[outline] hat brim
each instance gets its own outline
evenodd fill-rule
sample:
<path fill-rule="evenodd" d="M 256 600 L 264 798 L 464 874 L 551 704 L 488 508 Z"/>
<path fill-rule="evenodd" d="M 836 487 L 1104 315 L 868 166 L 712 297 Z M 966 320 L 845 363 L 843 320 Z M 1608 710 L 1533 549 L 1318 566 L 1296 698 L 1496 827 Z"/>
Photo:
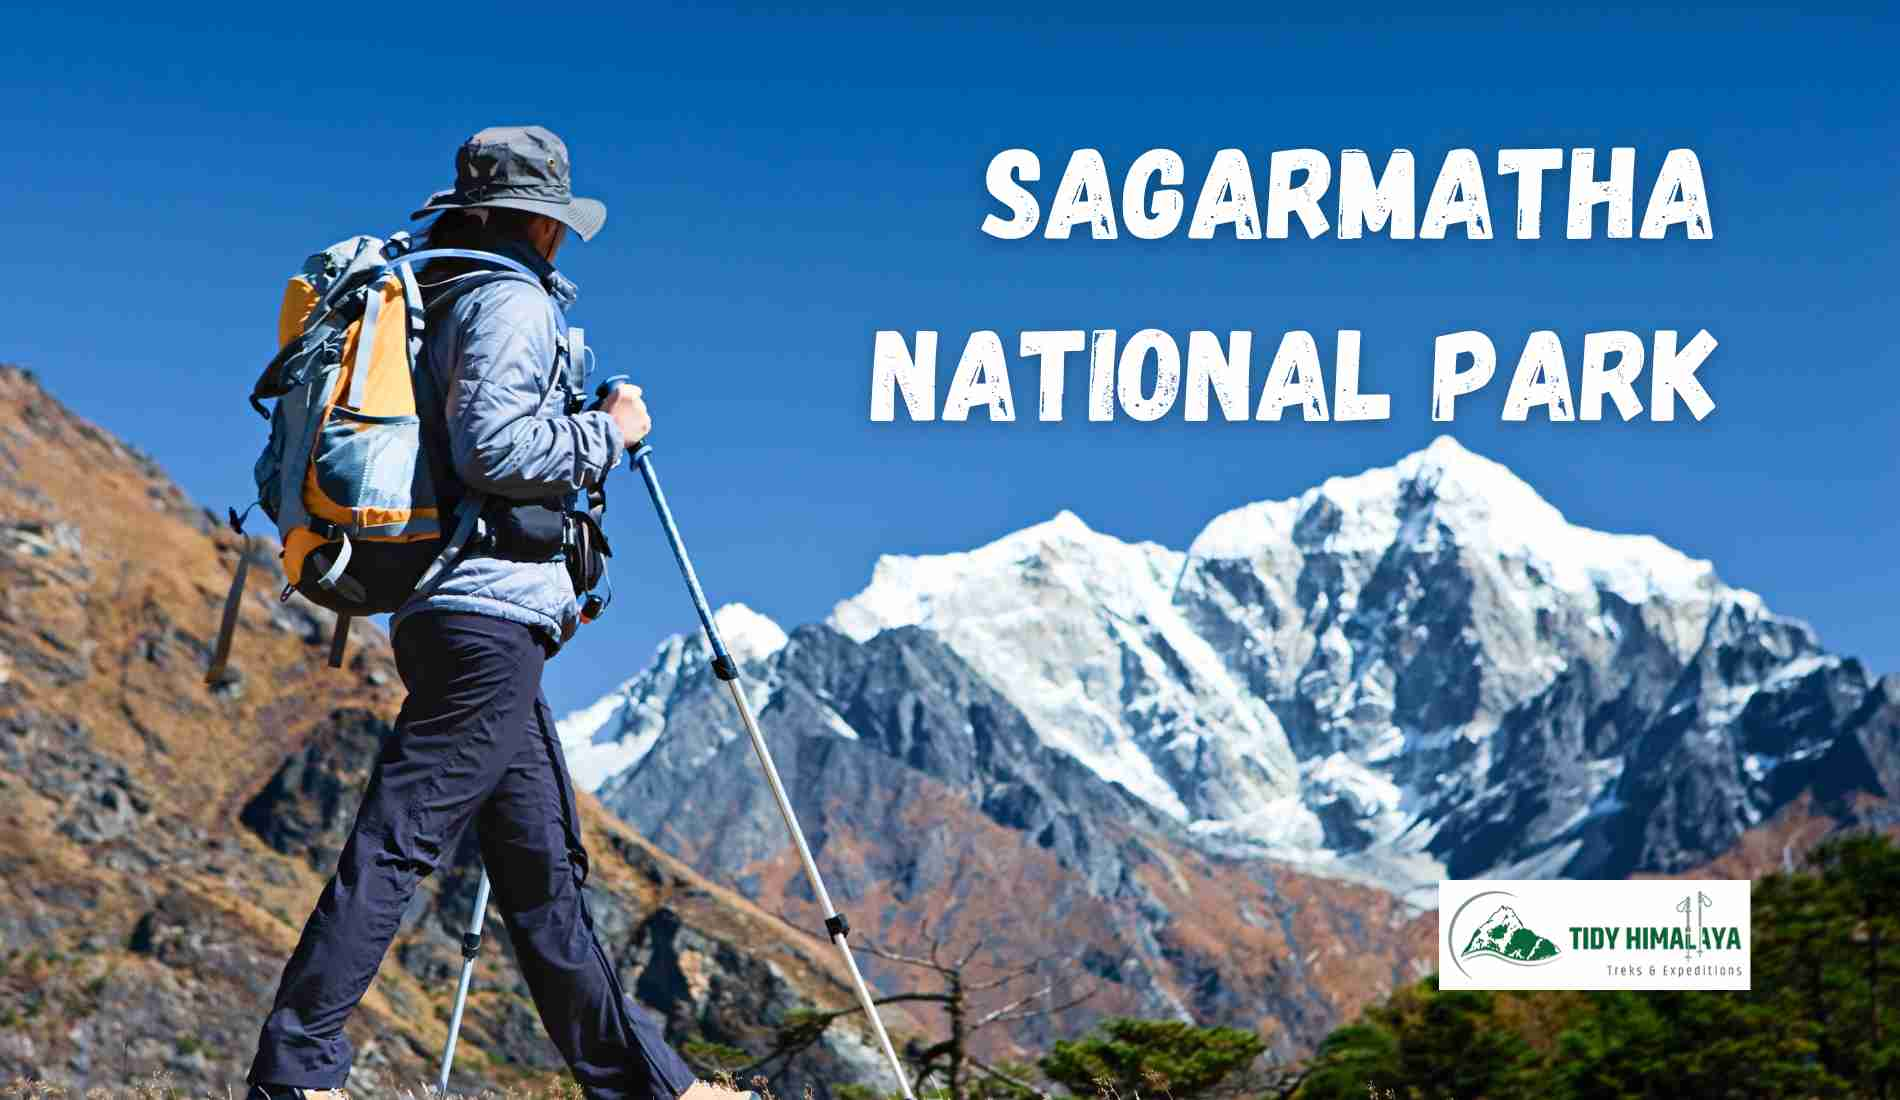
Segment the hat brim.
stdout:
<path fill-rule="evenodd" d="M 577 197 L 566 203 L 520 198 L 499 198 L 475 202 L 456 202 L 454 191 L 443 191 L 431 196 L 424 206 L 411 214 L 412 220 L 449 210 L 485 208 L 500 208 L 520 210 L 545 216 L 561 222 L 580 236 L 583 241 L 590 241 L 604 225 L 607 213 L 604 203 L 596 199 Z"/>

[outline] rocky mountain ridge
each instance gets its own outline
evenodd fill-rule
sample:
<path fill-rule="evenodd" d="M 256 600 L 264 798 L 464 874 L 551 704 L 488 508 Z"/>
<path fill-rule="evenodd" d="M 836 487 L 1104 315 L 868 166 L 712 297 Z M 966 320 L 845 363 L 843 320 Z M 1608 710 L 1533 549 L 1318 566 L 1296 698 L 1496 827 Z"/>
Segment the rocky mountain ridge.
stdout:
<path fill-rule="evenodd" d="M 971 914 L 972 927 L 1060 914 L 1088 969 L 1142 1011 L 1256 1024 L 1294 1050 L 1353 1008 L 1353 992 L 1296 966 L 1347 951 L 1375 961 L 1376 983 L 1420 965 L 1406 938 L 1439 877 L 1599 877 L 1690 872 L 1790 820 L 1892 822 L 1900 783 L 1900 678 L 1877 679 L 1700 562 L 1648 538 L 1577 529 L 1506 469 L 1443 439 L 1396 464 L 1217 516 L 1186 552 L 1100 535 L 1068 512 L 964 554 L 881 558 L 865 591 L 839 604 L 827 622 L 790 631 L 740 606 L 720 611 L 746 663 L 749 689 L 824 861 L 836 861 L 880 933 L 904 940 L 909 912 L 967 899 L 946 834 L 981 838 L 997 889 L 1037 865 L 1037 891 Z M 701 640 L 679 636 L 620 689 L 563 722 L 564 740 L 607 804 L 689 863 L 769 904 L 797 905 L 797 885 L 780 874 L 785 850 L 726 702 L 710 689 Z M 1244 898 L 1194 887 L 1164 892 L 1152 870 L 1200 861 L 1260 892 Z M 713 843 L 667 831 L 664 821 L 681 801 L 727 805 Z M 1291 883 L 1318 920 L 1255 946 L 1234 938 L 1251 921 L 1288 915 Z M 1371 906 L 1382 893 L 1410 898 L 1378 921 L 1333 921 L 1345 905 Z M 928 788 L 935 818 L 902 809 Z"/>
<path fill-rule="evenodd" d="M 390 652 L 381 634 L 358 623 L 347 670 L 323 666 L 330 616 L 297 598 L 280 603 L 271 545 L 259 544 L 229 673 L 212 689 L 203 683 L 211 638 L 241 543 L 138 452 L 64 408 L 25 371 L 0 365 L 0 1083 L 32 1078 L 82 1090 L 165 1074 L 184 1095 L 237 1092 L 284 960 L 344 840 L 364 780 L 401 699 Z M 665 1021 L 670 1038 L 762 1050 L 791 1011 L 852 1002 L 830 947 L 663 854 L 584 795 L 590 908 L 626 988 Z M 428 880 L 349 1033 L 359 1053 L 351 1091 L 375 1097 L 433 1081 L 478 872 L 468 844 Z M 559 1069 L 501 934 L 490 935 L 479 965 L 453 1084 L 464 1091 L 532 1082 Z M 861 1032 L 846 1022 L 778 1077 L 785 1094 L 880 1079 L 879 1059 Z M 900 1039 L 918 1026 L 896 1010 L 888 1018 Z"/>
<path fill-rule="evenodd" d="M 1900 696 L 1900 677 L 1878 681 L 1856 662 L 1827 653 L 1806 624 L 1770 613 L 1756 594 L 1723 584 L 1709 562 L 1690 558 L 1645 535 L 1612 535 L 1575 526 L 1506 469 L 1444 437 L 1392 466 L 1332 480 L 1295 498 L 1245 506 L 1213 519 L 1184 554 L 1095 533 L 1067 513 L 966 554 L 881 559 L 865 592 L 839 604 L 829 621 L 855 639 L 904 624 L 934 631 L 1026 713 L 1043 738 L 1204 836 L 1233 839 L 1322 872 L 1362 879 L 1425 901 L 1424 885 L 1449 875 L 1596 876 L 1683 869 L 1712 858 L 1814 781 L 1838 795 L 1844 782 L 1890 799 L 1900 788 L 1891 700 Z M 1655 772 L 1624 772 L 1632 759 L 1675 758 L 1690 728 L 1725 745 L 1697 758 L 1709 773 L 1694 820 L 1685 821 Z M 1612 824 L 1635 816 L 1657 817 L 1647 838 L 1622 835 Z"/>

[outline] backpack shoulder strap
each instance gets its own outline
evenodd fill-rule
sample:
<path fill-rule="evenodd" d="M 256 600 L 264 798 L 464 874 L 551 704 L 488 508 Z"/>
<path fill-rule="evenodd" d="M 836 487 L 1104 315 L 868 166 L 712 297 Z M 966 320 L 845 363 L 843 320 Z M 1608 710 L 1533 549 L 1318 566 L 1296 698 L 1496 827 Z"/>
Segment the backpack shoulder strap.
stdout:
<path fill-rule="evenodd" d="M 498 253 L 477 250 L 452 248 L 426 249 L 403 254 L 392 261 L 392 266 L 399 265 L 413 271 L 416 266 L 438 259 L 460 259 L 488 265 L 484 268 L 457 275 L 435 286 L 427 297 L 426 309 L 431 312 L 476 287 L 503 280 L 528 282 L 547 293 L 541 279 L 516 260 Z"/>
<path fill-rule="evenodd" d="M 432 314 L 448 306 L 467 293 L 480 287 L 502 282 L 519 282 L 529 284 L 546 293 L 546 289 L 538 278 L 527 272 L 499 271 L 488 270 L 470 272 L 453 277 L 431 287 L 425 298 L 425 312 Z"/>
<path fill-rule="evenodd" d="M 526 266 L 511 258 L 495 252 L 469 249 L 449 248 L 426 248 L 412 252 L 402 253 L 396 258 L 401 262 L 417 264 L 436 259 L 465 259 L 494 265 L 532 278 L 533 274 Z"/>

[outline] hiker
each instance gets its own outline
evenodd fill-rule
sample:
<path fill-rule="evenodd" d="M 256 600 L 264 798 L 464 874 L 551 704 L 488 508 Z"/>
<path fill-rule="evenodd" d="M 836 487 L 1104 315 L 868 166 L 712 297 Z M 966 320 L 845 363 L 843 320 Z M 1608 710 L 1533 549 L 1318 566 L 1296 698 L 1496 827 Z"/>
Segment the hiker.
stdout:
<path fill-rule="evenodd" d="M 421 879 L 454 852 L 465 827 L 474 822 L 497 904 L 545 1028 L 587 1096 L 601 1100 L 701 1100 L 714 1095 L 666 1044 L 658 1027 L 627 998 L 595 933 L 581 888 L 588 868 L 573 789 L 541 682 L 544 663 L 576 632 L 576 585 L 562 560 L 516 560 L 473 546 L 392 616 L 393 650 L 408 696 L 377 760 L 345 849 L 285 969 L 248 1075 L 250 1100 L 339 1098 L 353 1058 L 343 1026 L 374 977 Z M 576 290 L 552 265 L 569 230 L 589 241 L 606 220 L 603 203 L 571 195 L 567 147 L 549 130 L 531 126 L 487 128 L 467 140 L 457 153 L 455 187 L 432 196 L 412 217 L 439 216 L 429 229 L 429 247 L 473 248 L 511 258 L 539 277 L 482 281 L 451 297 L 447 288 L 481 268 L 481 260 L 434 260 L 420 274 L 428 318 L 425 359 L 417 364 L 418 393 L 433 393 L 435 414 L 418 409 L 438 445 L 430 457 L 449 481 L 443 509 L 474 492 L 486 496 L 481 515 L 500 528 L 534 508 L 561 510 L 577 493 L 599 485 L 651 426 L 638 386 L 619 385 L 596 410 L 569 412 L 580 403 L 562 369 L 564 313 Z"/>

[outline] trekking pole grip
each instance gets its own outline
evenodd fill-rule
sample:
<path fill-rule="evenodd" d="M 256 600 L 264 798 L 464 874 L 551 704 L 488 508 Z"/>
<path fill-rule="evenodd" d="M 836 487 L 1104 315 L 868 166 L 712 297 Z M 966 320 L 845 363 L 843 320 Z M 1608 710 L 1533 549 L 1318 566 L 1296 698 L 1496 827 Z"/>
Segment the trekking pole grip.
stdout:
<path fill-rule="evenodd" d="M 618 386 L 630 383 L 631 376 L 627 374 L 616 374 L 606 379 L 595 388 L 595 401 L 591 408 L 597 409 Z"/>

